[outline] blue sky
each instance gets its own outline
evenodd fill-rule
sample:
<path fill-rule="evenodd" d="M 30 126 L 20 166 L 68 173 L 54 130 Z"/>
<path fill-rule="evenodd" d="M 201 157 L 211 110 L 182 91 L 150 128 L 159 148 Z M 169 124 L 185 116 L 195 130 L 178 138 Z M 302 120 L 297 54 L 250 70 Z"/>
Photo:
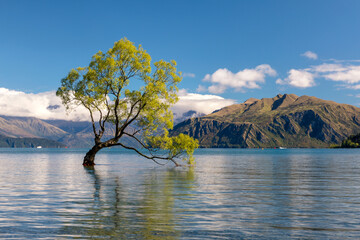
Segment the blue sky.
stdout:
<path fill-rule="evenodd" d="M 37 94 L 56 90 L 62 78 L 73 68 L 87 65 L 92 55 L 99 50 L 107 50 L 118 40 L 124 37 L 144 47 L 155 60 L 163 59 L 167 60 L 174 59 L 178 62 L 178 69 L 185 74 L 180 87 L 190 93 L 218 96 L 238 102 L 242 102 L 251 97 L 259 98 L 272 97 L 279 93 L 294 93 L 298 95 L 310 95 L 329 100 L 356 105 L 360 104 L 360 33 L 360 1 L 354 0 L 341 1 L 321 0 L 314 1 L 296 0 L 208 1 L 71 1 L 33 1 L 1 0 L 0 5 L 0 87 L 30 94 Z"/>

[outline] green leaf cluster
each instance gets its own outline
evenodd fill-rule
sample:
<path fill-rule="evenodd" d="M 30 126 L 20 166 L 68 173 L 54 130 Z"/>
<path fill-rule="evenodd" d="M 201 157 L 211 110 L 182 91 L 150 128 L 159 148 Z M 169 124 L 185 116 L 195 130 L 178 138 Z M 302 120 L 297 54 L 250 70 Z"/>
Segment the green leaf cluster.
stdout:
<path fill-rule="evenodd" d="M 181 73 L 177 71 L 175 60 L 168 61 L 161 60 L 151 64 L 151 57 L 140 45 L 136 47 L 132 42 L 125 38 L 115 43 L 106 53 L 100 51 L 93 56 L 88 66 L 72 69 L 66 77 L 62 79 L 57 95 L 61 98 L 64 105 L 70 110 L 77 106 L 81 105 L 88 109 L 93 126 L 95 143 L 99 148 L 117 145 L 140 152 L 133 148 L 118 142 L 124 135 L 133 138 L 149 151 L 149 154 L 143 156 L 152 159 L 172 160 L 185 154 L 189 163 L 193 162 L 193 150 L 198 147 L 197 141 L 183 134 L 175 137 L 170 137 L 167 130 L 173 128 L 173 116 L 170 107 L 178 101 L 177 90 L 177 84 L 182 80 Z M 105 141 L 101 140 L 106 129 L 105 123 L 112 123 L 115 127 L 114 137 Z M 154 154 L 156 149 L 168 150 L 168 157 L 158 157 Z M 129 132 L 129 126 L 134 126 L 136 131 Z M 140 86 L 135 91 L 134 86 Z"/>

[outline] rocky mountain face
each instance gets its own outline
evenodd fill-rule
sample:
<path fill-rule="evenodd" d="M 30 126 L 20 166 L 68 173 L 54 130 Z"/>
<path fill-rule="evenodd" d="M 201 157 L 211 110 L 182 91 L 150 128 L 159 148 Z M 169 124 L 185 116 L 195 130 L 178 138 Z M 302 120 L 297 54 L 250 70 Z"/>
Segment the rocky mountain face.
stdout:
<path fill-rule="evenodd" d="M 91 147 L 94 143 L 94 138 L 91 122 L 80 122 L 60 120 L 45 120 L 29 117 L 20 117 L 0 116 L 0 147 L 32 147 L 38 145 L 45 147 L 55 147 L 54 142 L 57 142 L 59 147 L 66 147 L 80 148 L 82 147 L 86 148 Z M 114 130 L 112 126 L 107 126 L 107 130 L 103 138 L 110 138 L 113 134 Z M 43 142 L 47 140 L 49 141 L 47 143 Z"/>
<path fill-rule="evenodd" d="M 57 142 L 58 141 L 64 144 L 69 147 L 76 148 L 86 148 L 91 147 L 94 143 L 94 137 L 91 123 L 90 122 L 82 121 L 77 122 L 73 121 L 59 120 L 42 120 L 42 121 L 52 125 L 53 126 L 62 130 L 67 133 L 57 139 Z"/>
<path fill-rule="evenodd" d="M 189 119 L 176 125 L 171 134 L 176 135 L 180 133 L 184 133 L 198 139 L 201 147 L 236 147 L 247 148 L 270 147 L 327 147 L 331 144 L 338 144 L 347 137 L 354 134 L 360 133 L 360 108 L 345 104 L 341 104 L 330 101 L 323 100 L 315 97 L 305 96 L 299 97 L 293 94 L 278 95 L 273 98 L 253 99 L 249 99 L 243 103 L 229 106 L 202 117 Z"/>
<path fill-rule="evenodd" d="M 67 134 L 64 130 L 60 129 L 39 119 L 31 117 L 20 117 L 0 116 L 0 134 L 9 137 L 20 137 L 25 138 L 23 137 L 32 138 L 46 138 L 50 139 L 55 140 Z"/>
<path fill-rule="evenodd" d="M 0 116 L 0 147 L 35 147 L 39 146 L 46 147 L 60 147 L 83 148 L 88 148 L 93 146 L 94 142 L 94 136 L 92 126 L 90 122 L 83 121 L 79 122 L 62 120 L 43 120 L 31 117 L 22 117 Z M 190 111 L 178 116 L 174 117 L 175 121 L 185 120 L 192 117 L 196 117 L 204 115 L 194 111 Z M 114 134 L 115 129 L 113 125 L 107 124 L 105 133 L 103 139 L 110 139 Z M 120 141 L 129 146 L 139 146 L 137 142 L 129 137 L 125 136 Z M 130 133 L 135 129 L 129 129 Z"/>

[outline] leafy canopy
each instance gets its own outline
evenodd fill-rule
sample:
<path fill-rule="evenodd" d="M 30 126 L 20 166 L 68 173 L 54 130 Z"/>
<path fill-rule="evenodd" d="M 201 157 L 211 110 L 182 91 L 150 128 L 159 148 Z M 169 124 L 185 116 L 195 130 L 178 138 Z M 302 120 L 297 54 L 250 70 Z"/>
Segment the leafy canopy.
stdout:
<path fill-rule="evenodd" d="M 153 64 L 154 69 L 151 68 L 151 57 L 140 45 L 136 47 L 132 42 L 124 38 L 115 43 L 113 47 L 105 53 L 100 51 L 93 56 L 89 66 L 72 69 L 69 73 L 61 82 L 61 86 L 56 93 L 62 100 L 67 109 L 71 109 L 75 106 L 82 105 L 89 111 L 95 138 L 95 145 L 102 147 L 107 147 L 118 145 L 135 151 L 147 158 L 154 160 L 171 160 L 177 165 L 175 158 L 185 157 L 189 163 L 193 162 L 193 150 L 198 147 L 197 141 L 186 135 L 182 134 L 174 137 L 169 135 L 168 129 L 173 129 L 173 116 L 170 107 L 178 101 L 177 90 L 177 85 L 181 80 L 181 73 L 176 71 L 176 61 L 167 62 L 163 60 L 158 61 Z M 142 146 L 142 150 L 126 145 L 119 141 L 124 135 L 133 139 Z M 106 127 L 105 123 L 112 123 L 115 129 L 113 137 L 106 140 L 102 140 Z M 141 87 L 137 90 L 133 90 L 135 83 L 140 83 Z M 158 149 L 166 150 L 164 156 L 164 150 L 159 154 Z"/>

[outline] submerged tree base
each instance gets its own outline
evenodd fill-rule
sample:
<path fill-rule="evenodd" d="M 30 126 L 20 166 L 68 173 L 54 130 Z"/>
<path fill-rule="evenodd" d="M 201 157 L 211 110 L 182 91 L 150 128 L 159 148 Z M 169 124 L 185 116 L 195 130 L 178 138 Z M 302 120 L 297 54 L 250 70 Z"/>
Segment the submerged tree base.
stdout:
<path fill-rule="evenodd" d="M 85 167 L 92 167 L 96 165 L 97 164 L 93 163 L 85 162 L 84 160 L 83 165 Z"/>
<path fill-rule="evenodd" d="M 88 167 L 96 166 L 95 165 L 94 160 L 92 160 L 92 161 L 88 159 L 85 157 L 83 161 L 83 166 Z"/>
<path fill-rule="evenodd" d="M 102 148 L 100 147 L 95 145 L 94 147 L 87 152 L 84 158 L 83 162 L 83 166 L 87 167 L 91 167 L 95 165 L 95 156 L 97 152 Z"/>

